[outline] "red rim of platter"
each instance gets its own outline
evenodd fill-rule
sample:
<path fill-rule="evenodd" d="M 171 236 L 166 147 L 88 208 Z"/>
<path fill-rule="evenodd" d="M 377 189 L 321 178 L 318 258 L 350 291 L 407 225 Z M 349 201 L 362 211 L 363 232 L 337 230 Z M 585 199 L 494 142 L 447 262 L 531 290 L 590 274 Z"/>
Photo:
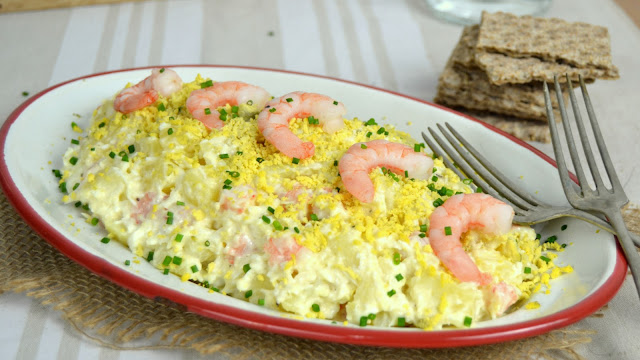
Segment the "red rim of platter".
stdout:
<path fill-rule="evenodd" d="M 142 67 L 98 73 L 77 78 L 49 87 L 27 100 L 12 112 L 0 131 L 0 147 L 4 153 L 0 160 L 0 183 L 8 199 L 25 221 L 31 227 L 48 242 L 69 258 L 102 277 L 143 296 L 157 300 L 165 299 L 184 306 L 184 310 L 229 323 L 263 331 L 310 339 L 359 345 L 398 347 L 433 348 L 468 346 L 503 342 L 537 335 L 575 323 L 599 309 L 614 297 L 625 279 L 627 263 L 618 244 L 616 251 L 616 261 L 612 274 L 596 291 L 573 306 L 547 316 L 513 324 L 473 329 L 430 331 L 407 331 L 369 327 L 339 326 L 284 317 L 278 317 L 245 310 L 222 304 L 216 304 L 160 285 L 119 268 L 100 257 L 92 255 L 64 236 L 48 223 L 27 203 L 10 176 L 4 154 L 5 145 L 10 127 L 30 104 L 54 89 L 70 83 L 107 74 L 151 68 Z M 200 67 L 256 70 L 299 75 L 332 80 L 368 88 L 413 100 L 457 115 L 478 123 L 498 134 L 506 137 L 553 165 L 557 164 L 551 158 L 523 141 L 478 120 L 445 107 L 399 93 L 354 82 L 330 77 L 276 69 L 223 65 L 176 65 L 167 67 Z"/>

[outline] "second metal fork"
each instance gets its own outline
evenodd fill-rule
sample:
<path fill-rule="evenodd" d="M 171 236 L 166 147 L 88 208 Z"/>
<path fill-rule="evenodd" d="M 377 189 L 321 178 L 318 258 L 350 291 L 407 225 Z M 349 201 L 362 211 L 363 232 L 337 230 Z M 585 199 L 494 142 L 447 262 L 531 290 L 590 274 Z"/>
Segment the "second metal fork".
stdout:
<path fill-rule="evenodd" d="M 516 184 L 503 174 L 477 150 L 458 132 L 447 123 L 445 129 L 442 125 L 436 124 L 446 141 L 433 129 L 428 127 L 429 132 L 439 147 L 425 133 L 421 134 L 429 146 L 438 156 L 442 157 L 446 166 L 454 171 L 462 179 L 468 177 L 485 192 L 511 205 L 515 210 L 514 222 L 523 225 L 531 225 L 566 216 L 577 218 L 586 221 L 614 234 L 616 233 L 608 222 L 588 212 L 576 209 L 571 206 L 554 206 L 537 199 Z M 640 248 L 640 237 L 632 233 L 634 243 Z M 451 160 L 460 168 L 454 166 Z"/>
<path fill-rule="evenodd" d="M 553 147 L 564 192 L 570 204 L 576 208 L 584 210 L 600 212 L 608 218 L 617 233 L 617 238 L 627 259 L 638 294 L 640 297 L 640 256 L 634 247 L 621 213 L 621 207 L 627 203 L 628 199 L 618 178 L 610 158 L 582 77 L 580 75 L 580 86 L 595 142 L 605 169 L 604 174 L 610 185 L 609 189 L 605 184 L 605 179 L 599 171 L 594 153 L 591 148 L 588 136 L 573 89 L 570 79 L 567 75 L 567 86 L 576 124 L 581 142 L 584 155 L 587 161 L 587 168 L 596 187 L 591 188 L 586 174 L 581 162 L 573 136 L 569 119 L 562 97 L 562 92 L 557 76 L 554 80 L 557 98 L 570 157 L 574 167 L 580 188 L 576 190 L 569 176 L 562 149 L 560 136 L 556 127 L 549 91 L 545 81 L 544 90 L 546 107 Z"/>

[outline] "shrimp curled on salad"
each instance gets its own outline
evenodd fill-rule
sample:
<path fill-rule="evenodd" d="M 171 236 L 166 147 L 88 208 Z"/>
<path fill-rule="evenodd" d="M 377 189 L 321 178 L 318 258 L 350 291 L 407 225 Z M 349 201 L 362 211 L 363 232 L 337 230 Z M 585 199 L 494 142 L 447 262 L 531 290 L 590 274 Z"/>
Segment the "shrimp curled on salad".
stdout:
<path fill-rule="evenodd" d="M 443 204 L 435 209 L 431 215 L 428 235 L 430 244 L 435 254 L 449 271 L 459 280 L 465 282 L 476 282 L 484 286 L 492 281 L 491 276 L 485 273 L 481 273 L 477 266 L 463 248 L 460 239 L 461 235 L 471 229 L 476 229 L 487 233 L 499 235 L 506 233 L 511 229 L 514 211 L 511 206 L 486 194 L 479 193 L 461 194 L 455 195 L 446 200 Z"/>
<path fill-rule="evenodd" d="M 416 152 L 413 148 L 403 144 L 391 142 L 384 140 L 375 140 L 363 143 L 357 143 L 351 146 L 339 160 L 338 169 L 345 187 L 354 197 L 364 203 L 372 202 L 375 191 L 374 186 L 369 176 L 369 172 L 374 168 L 383 166 L 398 174 L 403 174 L 406 170 L 409 177 L 417 179 L 427 179 L 433 166 L 433 160 L 424 153 Z"/>
<path fill-rule="evenodd" d="M 125 114 L 141 109 L 154 103 L 161 94 L 164 97 L 168 97 L 182 88 L 182 80 L 176 72 L 170 69 L 162 68 L 152 70 L 152 74 L 135 85 L 124 89 L 115 97 L 114 106 L 115 110 Z"/>
<path fill-rule="evenodd" d="M 346 109 L 342 103 L 321 94 L 300 92 L 293 92 L 269 101 L 258 117 L 258 129 L 264 135 L 265 139 L 285 155 L 292 158 L 305 159 L 315 155 L 315 145 L 310 142 L 304 142 L 295 135 L 289 128 L 289 121 L 294 118 L 305 118 L 311 116 L 318 120 L 318 124 L 322 125 L 324 132 L 333 133 L 341 129 L 344 125 L 343 115 L 346 113 Z"/>
<path fill-rule="evenodd" d="M 234 106 L 245 103 L 250 104 L 261 110 L 271 97 L 267 91 L 260 87 L 242 82 L 238 81 L 228 81 L 226 82 L 216 82 L 211 86 L 193 91 L 187 100 L 186 104 L 188 111 L 192 114 L 194 118 L 200 121 L 209 129 L 218 129 L 223 127 L 225 123 L 218 109 L 220 107 L 228 104 Z"/>

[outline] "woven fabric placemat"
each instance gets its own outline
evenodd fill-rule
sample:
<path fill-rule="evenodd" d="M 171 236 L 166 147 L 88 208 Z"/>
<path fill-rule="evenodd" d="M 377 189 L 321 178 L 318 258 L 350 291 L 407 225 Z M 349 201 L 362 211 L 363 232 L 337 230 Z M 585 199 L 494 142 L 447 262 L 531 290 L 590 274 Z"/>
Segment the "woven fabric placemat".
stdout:
<path fill-rule="evenodd" d="M 302 339 L 257 331 L 228 324 L 187 312 L 175 304 L 155 301 L 133 293 L 94 274 L 67 258 L 41 238 L 24 222 L 8 202 L 4 194 L 0 193 L 0 268 L 3 274 L 0 280 L 0 292 L 11 291 L 25 294 L 56 310 L 84 336 L 107 347 L 117 349 L 146 349 L 189 348 L 204 354 L 216 353 L 232 359 L 280 359 L 284 358 L 327 359 L 449 359 L 472 358 L 495 359 L 582 359 L 572 347 L 590 341 L 594 331 L 563 329 L 517 341 L 483 346 L 440 349 L 404 349 L 355 346 Z M 637 231 L 640 226 L 640 210 L 634 208 L 626 215 L 634 217 L 631 227 Z"/>

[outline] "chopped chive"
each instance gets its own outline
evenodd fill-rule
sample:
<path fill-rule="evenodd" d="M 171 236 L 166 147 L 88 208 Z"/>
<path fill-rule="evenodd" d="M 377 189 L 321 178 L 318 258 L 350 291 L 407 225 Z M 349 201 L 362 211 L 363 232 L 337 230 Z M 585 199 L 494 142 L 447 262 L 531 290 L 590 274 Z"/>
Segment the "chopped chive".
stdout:
<path fill-rule="evenodd" d="M 264 159 L 259 157 L 255 160 L 259 163 L 261 163 L 265 160 Z"/>
<path fill-rule="evenodd" d="M 385 129 L 384 127 L 380 127 L 377 131 L 376 133 L 378 134 L 382 134 L 385 133 Z"/>
<path fill-rule="evenodd" d="M 549 237 L 544 241 L 548 243 L 553 243 L 557 240 L 557 236 L 554 235 Z"/>
<path fill-rule="evenodd" d="M 248 298 L 252 296 L 252 290 L 247 290 L 249 291 L 245 292 L 244 297 L 247 298 Z"/>
<path fill-rule="evenodd" d="M 178 256 L 174 256 L 172 262 L 173 264 L 177 265 L 181 265 L 182 261 L 182 258 Z"/>
<path fill-rule="evenodd" d="M 472 318 L 468 316 L 467 315 L 464 319 L 464 326 L 469 327 L 470 327 L 472 322 Z"/>
<path fill-rule="evenodd" d="M 232 186 L 226 184 L 221 188 L 228 190 L 232 189 Z"/>
<path fill-rule="evenodd" d="M 561 226 L 561 230 L 563 231 L 567 229 L 567 225 L 566 224 Z"/>
<path fill-rule="evenodd" d="M 396 294 L 396 291 L 393 289 L 387 292 L 388 297 L 391 297 Z"/>
<path fill-rule="evenodd" d="M 102 128 L 107 124 L 105 122 L 101 122 L 98 127 L 101 128 Z"/>
<path fill-rule="evenodd" d="M 275 213 L 275 209 L 269 206 L 267 209 L 270 213 L 274 214 Z"/>
<path fill-rule="evenodd" d="M 154 252 L 152 251 L 150 251 L 147 256 L 147 261 L 149 261 L 149 262 L 153 260 L 154 254 Z"/>
<path fill-rule="evenodd" d="M 406 170 L 405 169 L 404 174 L 405 178 L 408 178 L 408 171 Z"/>
<path fill-rule="evenodd" d="M 168 275 L 170 271 L 170 270 L 169 268 L 165 268 L 163 271 L 163 272 L 164 275 Z"/>
<path fill-rule="evenodd" d="M 116 154 L 112 151 L 107 155 L 113 159 L 115 158 Z"/>
<path fill-rule="evenodd" d="M 529 267 L 525 267 L 524 269 L 524 273 L 526 274 L 530 274 L 531 272 L 531 268 Z"/>
<path fill-rule="evenodd" d="M 163 73 L 165 70 L 165 68 L 162 68 L 158 71 L 161 73 Z"/>
<path fill-rule="evenodd" d="M 164 259 L 162 264 L 164 265 L 162 266 L 168 266 L 170 265 L 172 261 L 172 257 L 167 255 Z"/>
<path fill-rule="evenodd" d="M 369 138 L 372 134 L 372 132 L 367 132 L 366 137 Z"/>
<path fill-rule="evenodd" d="M 258 305 L 260 306 L 264 306 L 265 302 L 265 299 L 261 298 L 262 299 L 258 299 Z"/>
<path fill-rule="evenodd" d="M 273 220 L 273 225 L 276 230 L 281 231 L 283 230 L 283 226 L 278 222 L 280 221 L 275 220 L 274 222 Z"/>
<path fill-rule="evenodd" d="M 315 214 L 311 214 L 310 217 L 311 220 L 315 221 L 319 221 L 319 219 L 317 215 Z"/>
<path fill-rule="evenodd" d="M 321 311 L 320 310 L 320 306 L 318 304 L 314 303 L 311 307 L 312 311 L 317 312 Z"/>
<path fill-rule="evenodd" d="M 226 179 L 224 182 L 225 185 L 231 185 L 232 183 L 232 181 L 230 179 Z"/>
<path fill-rule="evenodd" d="M 431 182 L 436 182 L 438 181 L 438 177 L 435 175 L 433 175 L 431 179 L 433 181 Z"/>
<path fill-rule="evenodd" d="M 75 139 L 71 139 L 71 143 L 74 144 L 79 145 L 79 140 Z"/>
<path fill-rule="evenodd" d="M 551 259 L 545 256 L 540 256 L 540 259 L 546 262 L 547 264 L 550 260 L 551 262 Z"/>
<path fill-rule="evenodd" d="M 76 183 L 76 185 L 75 183 L 72 189 L 72 190 L 76 190 L 78 188 L 80 184 L 78 183 Z"/>
<path fill-rule="evenodd" d="M 132 154 L 135 152 L 135 146 L 133 145 L 129 145 L 128 148 L 129 153 Z"/>
<path fill-rule="evenodd" d="M 185 204 L 185 203 L 181 201 L 177 201 L 176 204 L 176 205 L 180 206 L 184 206 Z"/>
<path fill-rule="evenodd" d="M 172 135 L 174 132 L 175 131 L 171 128 L 169 128 L 167 132 L 169 134 L 167 135 Z"/>
<path fill-rule="evenodd" d="M 426 233 L 419 233 L 419 237 L 421 238 L 425 238 L 427 236 Z"/>
<path fill-rule="evenodd" d="M 170 211 L 167 212 L 167 217 L 173 217 L 174 215 L 174 213 Z"/>
<path fill-rule="evenodd" d="M 373 320 L 375 320 L 376 316 L 376 314 L 371 313 L 368 315 L 368 319 Z"/>
<path fill-rule="evenodd" d="M 210 247 L 210 241 L 208 240 L 206 241 L 205 241 L 204 245 L 208 247 L 209 245 Z"/>
<path fill-rule="evenodd" d="M 251 269 L 250 263 L 249 265 L 248 263 L 244 265 L 243 268 L 243 272 L 246 273 Z"/>
<path fill-rule="evenodd" d="M 433 201 L 433 203 L 434 207 L 438 207 L 442 205 L 445 202 L 440 198 L 439 198 Z"/>
<path fill-rule="evenodd" d="M 299 158 L 294 158 L 296 157 L 292 158 L 292 163 L 295 164 L 299 164 L 300 160 Z"/>
<path fill-rule="evenodd" d="M 561 246 L 562 248 L 566 248 L 567 244 L 562 244 Z"/>
<path fill-rule="evenodd" d="M 62 172 L 61 174 L 60 170 L 54 169 L 52 171 L 55 177 L 60 178 L 62 177 Z"/>
<path fill-rule="evenodd" d="M 269 112 L 274 113 L 276 110 L 276 108 L 271 108 L 270 107 Z"/>
<path fill-rule="evenodd" d="M 286 98 L 285 100 L 288 102 L 292 102 L 294 100 L 291 98 Z"/>
<path fill-rule="evenodd" d="M 338 105 L 338 102 L 337 101 L 333 101 L 333 103 L 334 105 Z"/>
<path fill-rule="evenodd" d="M 271 223 L 271 219 L 266 216 L 265 217 L 263 214 L 262 219 L 265 223 L 269 224 Z"/>
<path fill-rule="evenodd" d="M 333 165 L 334 166 L 338 166 L 338 160 L 334 160 Z"/>
<path fill-rule="evenodd" d="M 395 275 L 396 280 L 399 281 L 400 281 L 404 279 L 403 275 L 399 273 L 400 274 Z"/>
<path fill-rule="evenodd" d="M 452 235 L 452 231 L 450 226 L 446 226 L 444 229 L 445 235 Z"/>
<path fill-rule="evenodd" d="M 536 236 L 536 240 L 540 240 L 541 238 L 541 234 L 537 233 Z"/>
<path fill-rule="evenodd" d="M 178 233 L 175 238 L 174 240 L 177 242 L 181 242 L 181 241 L 183 238 L 183 234 L 179 233 Z"/>
<path fill-rule="evenodd" d="M 300 232 L 299 228 L 298 227 L 294 227 L 294 231 L 299 234 Z"/>
<path fill-rule="evenodd" d="M 395 265 L 399 265 L 401 261 L 401 255 L 397 252 L 396 251 L 393 255 L 393 262 Z"/>
<path fill-rule="evenodd" d="M 167 217 L 166 224 L 169 225 L 173 224 L 173 217 Z"/>
<path fill-rule="evenodd" d="M 75 204 L 74 203 L 75 207 L 79 207 L 83 204 L 79 201 L 78 200 Z"/>
<path fill-rule="evenodd" d="M 377 124 L 374 118 L 370 118 L 366 123 L 365 121 L 365 125 L 377 125 Z"/>
<path fill-rule="evenodd" d="M 211 112 L 210 108 L 206 108 L 205 107 L 204 112 L 206 115 L 210 115 L 211 113 Z"/>
<path fill-rule="evenodd" d="M 312 116 L 309 116 L 308 119 L 309 124 L 313 125 L 317 125 L 319 124 L 319 120 Z"/>
<path fill-rule="evenodd" d="M 103 237 L 101 240 L 102 243 L 106 244 L 110 242 L 110 239 L 107 237 Z"/>
<path fill-rule="evenodd" d="M 128 156 L 126 154 L 122 156 L 121 160 L 124 162 L 128 162 L 129 160 Z"/>
<path fill-rule="evenodd" d="M 360 319 L 359 326 L 364 327 L 366 326 L 368 321 L 368 317 L 366 316 L 362 316 Z"/>
<path fill-rule="evenodd" d="M 99 222 L 99 219 L 94 217 L 95 218 L 92 218 L 90 222 L 92 226 L 96 226 Z"/>
<path fill-rule="evenodd" d="M 406 319 L 403 317 L 398 317 L 397 320 L 397 326 L 400 327 L 404 327 L 406 323 Z"/>
<path fill-rule="evenodd" d="M 195 265 L 194 265 L 190 268 L 193 273 L 197 273 L 199 270 L 197 266 Z"/>
<path fill-rule="evenodd" d="M 367 145 L 363 143 L 364 144 L 362 144 L 359 146 L 363 149 L 367 149 Z"/>
<path fill-rule="evenodd" d="M 200 83 L 201 88 L 204 88 L 209 87 L 213 85 L 213 81 L 211 80 L 210 80 Z"/>
<path fill-rule="evenodd" d="M 29 92 L 25 91 L 23 91 L 22 94 L 23 97 L 25 97 L 29 96 Z"/>
<path fill-rule="evenodd" d="M 165 111 L 166 109 L 164 104 L 162 103 L 160 103 L 157 107 L 158 110 L 161 111 Z"/>
<path fill-rule="evenodd" d="M 250 106 L 253 105 L 253 100 L 249 100 L 245 103 Z"/>
<path fill-rule="evenodd" d="M 473 181 L 472 179 L 468 178 L 464 179 L 463 178 L 462 182 L 467 185 L 471 184 Z"/>
<path fill-rule="evenodd" d="M 425 224 L 421 224 L 419 228 L 421 233 L 422 231 L 423 233 L 427 232 L 428 228 L 429 227 Z"/>
<path fill-rule="evenodd" d="M 225 159 L 229 158 L 229 155 L 225 153 L 226 154 L 220 154 L 219 157 L 221 159 Z"/>
<path fill-rule="evenodd" d="M 129 261 L 131 260 L 126 260 L 124 263 L 125 266 L 129 266 L 131 262 Z"/>
<path fill-rule="evenodd" d="M 484 192 L 482 188 L 481 187 L 477 187 L 475 191 L 477 193 L 482 193 Z"/>
<path fill-rule="evenodd" d="M 238 106 L 232 106 L 231 110 L 232 114 L 238 114 L 239 108 Z"/>
<path fill-rule="evenodd" d="M 88 204 L 85 204 L 81 207 L 85 210 L 88 211 L 90 210 Z"/>

